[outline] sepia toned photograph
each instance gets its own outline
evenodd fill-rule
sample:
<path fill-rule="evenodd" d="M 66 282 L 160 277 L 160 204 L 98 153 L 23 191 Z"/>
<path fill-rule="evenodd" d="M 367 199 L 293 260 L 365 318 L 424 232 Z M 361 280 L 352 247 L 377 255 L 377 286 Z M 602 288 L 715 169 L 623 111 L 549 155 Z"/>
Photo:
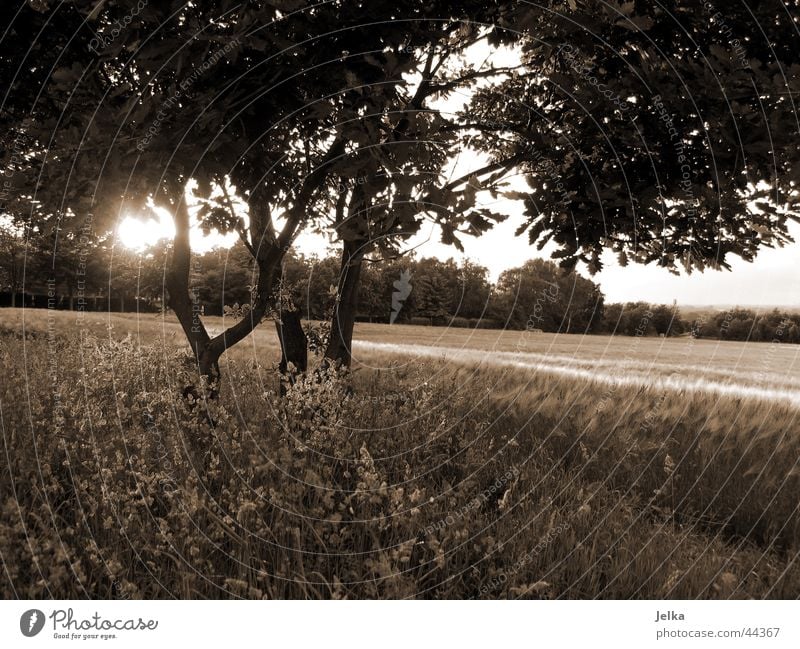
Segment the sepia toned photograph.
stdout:
<path fill-rule="evenodd" d="M 0 15 L 0 594 L 9 602 L 0 632 L 14 646 L 38 634 L 57 640 L 147 639 L 165 631 L 145 608 L 109 608 L 114 600 L 649 600 L 642 621 L 656 634 L 709 626 L 680 607 L 690 600 L 797 600 L 800 596 L 800 97 L 800 4 L 795 0 L 401 0 L 3 0 Z M 787 629 L 733 616 L 715 638 L 788 640 Z M 96 605 L 79 610 L 56 600 L 86 600 Z"/>

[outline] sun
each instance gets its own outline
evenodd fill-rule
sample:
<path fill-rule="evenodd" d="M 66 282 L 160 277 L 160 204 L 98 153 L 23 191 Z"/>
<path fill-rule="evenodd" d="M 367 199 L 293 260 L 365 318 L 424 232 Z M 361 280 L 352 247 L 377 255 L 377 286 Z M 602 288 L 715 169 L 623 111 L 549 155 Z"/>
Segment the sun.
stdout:
<path fill-rule="evenodd" d="M 164 239 L 170 240 L 174 237 L 175 229 L 171 215 L 168 210 L 152 204 L 148 206 L 153 217 L 144 219 L 139 216 L 127 215 L 121 218 L 116 230 L 118 243 L 132 250 L 140 252 Z M 234 232 L 226 235 L 215 232 L 207 235 L 203 233 L 198 223 L 194 222 L 191 227 L 190 238 L 193 251 L 201 254 L 218 247 L 230 247 L 237 240 L 237 236 Z"/>
<path fill-rule="evenodd" d="M 171 239 L 174 235 L 174 227 L 167 213 L 166 217 L 156 209 L 152 210 L 158 218 L 151 218 L 144 220 L 139 217 L 127 216 L 121 219 L 117 228 L 117 239 L 123 246 L 136 251 L 141 251 L 163 239 Z"/>

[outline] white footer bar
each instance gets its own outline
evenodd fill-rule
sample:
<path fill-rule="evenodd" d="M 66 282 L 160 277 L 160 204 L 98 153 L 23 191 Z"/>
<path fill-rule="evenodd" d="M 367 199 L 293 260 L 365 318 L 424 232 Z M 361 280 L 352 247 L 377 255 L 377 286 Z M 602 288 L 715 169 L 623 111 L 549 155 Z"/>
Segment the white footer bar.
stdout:
<path fill-rule="evenodd" d="M 401 602 L 117 601 L 99 602 L 84 601 L 0 601 L 0 647 L 96 646 L 123 647 L 200 647 L 231 648 L 244 646 L 337 649 L 433 647 L 493 649 L 499 647 L 651 647 L 688 646 L 800 648 L 800 603 L 796 601 L 661 602 L 551 601 L 458 602 L 411 601 Z"/>

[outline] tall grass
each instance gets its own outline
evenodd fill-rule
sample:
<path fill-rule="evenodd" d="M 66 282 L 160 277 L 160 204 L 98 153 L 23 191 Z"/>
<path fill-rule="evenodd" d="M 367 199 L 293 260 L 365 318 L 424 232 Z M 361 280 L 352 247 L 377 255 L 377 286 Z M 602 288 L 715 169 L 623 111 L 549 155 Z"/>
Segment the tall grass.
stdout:
<path fill-rule="evenodd" d="M 273 367 L 237 356 L 226 365 L 224 390 L 217 401 L 193 404 L 181 398 L 181 387 L 193 381 L 191 364 L 182 352 L 161 346 L 65 335 L 21 338 L 8 332 L 0 336 L 2 449 L 0 541 L 3 568 L 0 591 L 4 597 L 113 598 L 165 597 L 324 598 L 598 598 L 797 597 L 800 593 L 798 489 L 798 437 L 794 411 L 784 407 L 642 390 L 632 393 L 595 384 L 501 369 L 443 367 L 435 362 L 409 364 L 373 357 L 382 370 L 357 369 L 350 377 L 300 381 L 283 400 L 276 396 Z"/>

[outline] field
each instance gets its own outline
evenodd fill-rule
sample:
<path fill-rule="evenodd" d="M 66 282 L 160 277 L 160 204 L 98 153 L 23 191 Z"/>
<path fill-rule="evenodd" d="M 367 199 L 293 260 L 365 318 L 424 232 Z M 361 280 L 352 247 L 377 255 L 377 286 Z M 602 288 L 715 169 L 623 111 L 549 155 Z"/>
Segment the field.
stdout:
<path fill-rule="evenodd" d="M 577 336 L 359 324 L 353 376 L 299 383 L 284 399 L 277 396 L 277 340 L 268 322 L 226 357 L 221 398 L 197 406 L 181 398 L 181 388 L 194 380 L 180 329 L 170 316 L 97 314 L 2 309 L 0 316 L 2 462 L 0 532 L 3 596 L 39 597 L 588 598 L 797 598 L 800 594 L 800 439 L 797 416 L 800 408 L 799 346 L 672 339 Z M 208 318 L 211 328 L 222 328 L 222 319 Z"/>
<path fill-rule="evenodd" d="M 366 352 L 364 363 L 370 365 L 369 354 L 374 351 L 402 354 L 408 358 L 441 358 L 474 366 L 484 365 L 530 369 L 539 373 L 586 379 L 599 383 L 632 387 L 653 387 L 677 393 L 698 393 L 760 399 L 770 402 L 782 402 L 800 406 L 800 345 L 724 342 L 689 338 L 651 338 L 616 336 L 589 336 L 507 331 L 463 330 L 458 329 L 408 326 L 361 325 L 357 330 L 358 350 Z"/>

